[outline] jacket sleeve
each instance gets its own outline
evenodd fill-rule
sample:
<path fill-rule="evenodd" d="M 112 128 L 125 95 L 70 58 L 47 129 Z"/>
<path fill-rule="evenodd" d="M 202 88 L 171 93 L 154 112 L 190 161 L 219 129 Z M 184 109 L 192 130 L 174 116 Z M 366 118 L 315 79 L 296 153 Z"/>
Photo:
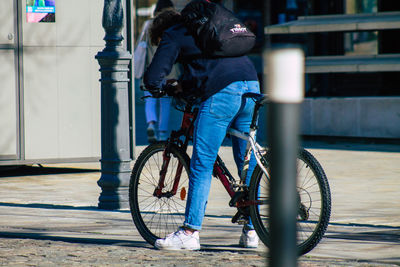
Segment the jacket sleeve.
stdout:
<path fill-rule="evenodd" d="M 169 32 L 165 32 L 162 37 L 161 41 L 153 58 L 151 62 L 144 75 L 144 84 L 147 90 L 158 90 L 162 88 L 163 84 L 165 84 L 165 78 L 170 72 L 178 57 L 180 50 L 179 44 L 176 40 L 173 35 L 173 31 Z"/>

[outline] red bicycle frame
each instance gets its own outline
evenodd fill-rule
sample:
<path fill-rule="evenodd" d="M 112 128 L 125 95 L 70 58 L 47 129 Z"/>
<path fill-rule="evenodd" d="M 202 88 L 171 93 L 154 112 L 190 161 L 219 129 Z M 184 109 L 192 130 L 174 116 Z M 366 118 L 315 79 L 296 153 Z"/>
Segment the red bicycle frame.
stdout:
<path fill-rule="evenodd" d="M 189 141 L 192 140 L 194 129 L 194 123 L 198 113 L 198 108 L 192 109 L 192 105 L 188 104 L 185 108 L 180 129 L 172 132 L 166 148 L 163 153 L 163 164 L 160 173 L 160 177 L 158 185 L 155 190 L 153 195 L 160 198 L 163 197 L 170 197 L 176 194 L 183 168 L 183 164 L 179 161 L 174 179 L 174 183 L 170 192 L 161 193 L 165 186 L 164 184 L 170 160 L 170 146 L 176 143 L 181 150 L 186 151 Z M 232 200 L 232 206 L 235 206 L 239 208 L 257 204 L 253 201 L 246 200 L 240 196 L 244 195 L 242 191 L 235 190 L 234 185 L 236 185 L 235 180 L 229 172 L 218 155 L 214 164 L 213 171 L 214 175 L 219 178 L 219 179 L 230 196 Z M 183 200 L 186 196 L 186 192 L 181 193 L 181 199 Z M 179 138 L 184 137 L 183 141 Z"/>

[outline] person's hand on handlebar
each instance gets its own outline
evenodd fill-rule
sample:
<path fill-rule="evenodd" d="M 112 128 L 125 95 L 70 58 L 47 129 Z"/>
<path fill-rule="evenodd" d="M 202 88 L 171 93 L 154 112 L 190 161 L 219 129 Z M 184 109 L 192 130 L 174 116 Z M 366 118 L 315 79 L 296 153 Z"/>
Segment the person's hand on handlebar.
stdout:
<path fill-rule="evenodd" d="M 151 93 L 152 97 L 157 98 L 159 98 L 165 96 L 166 94 L 170 96 L 176 96 L 182 93 L 183 91 L 181 84 L 176 80 L 174 79 L 169 79 L 171 80 L 167 80 L 165 85 L 160 89 L 152 89 L 140 88 L 143 90 L 147 91 Z"/>
<path fill-rule="evenodd" d="M 142 99 L 150 97 L 157 98 L 163 97 L 166 93 L 164 89 L 154 89 L 156 88 L 149 89 L 142 85 L 141 84 L 140 89 L 144 91 L 148 91 L 151 95 L 147 95 L 143 97 L 142 98 Z"/>
<path fill-rule="evenodd" d="M 167 82 L 165 86 L 164 87 L 165 92 L 170 96 L 176 96 L 182 93 L 183 91 L 181 84 L 176 80 L 174 79 L 169 79 L 171 80 L 167 80 Z"/>

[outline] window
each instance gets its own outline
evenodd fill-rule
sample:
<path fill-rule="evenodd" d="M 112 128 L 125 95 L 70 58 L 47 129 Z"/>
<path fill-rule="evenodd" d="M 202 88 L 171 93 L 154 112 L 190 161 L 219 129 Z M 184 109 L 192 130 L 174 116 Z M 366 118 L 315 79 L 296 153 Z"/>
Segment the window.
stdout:
<path fill-rule="evenodd" d="M 372 32 L 362 32 L 346 33 L 344 37 L 344 47 L 345 55 L 366 55 L 371 54 L 375 55 L 378 54 L 378 31 Z M 345 14 L 375 13 L 378 11 L 377 0 L 346 0 L 345 9 Z"/>
<path fill-rule="evenodd" d="M 317 67 L 307 75 L 307 81 L 306 86 L 307 96 L 317 97 L 324 96 L 400 96 L 400 74 L 397 70 L 400 63 L 399 57 L 400 53 L 400 42 L 397 37 L 400 33 L 399 28 L 392 29 L 398 20 L 398 13 L 381 13 L 400 11 L 400 1 L 376 0 L 295 0 L 277 1 L 269 0 L 272 6 L 270 12 L 271 24 L 278 26 L 274 28 L 275 34 L 271 35 L 271 43 L 298 43 L 305 48 L 309 62 L 320 67 L 319 71 L 315 71 Z M 287 23 L 281 27 L 282 31 L 277 30 L 280 23 Z M 366 27 L 362 32 L 358 30 L 360 25 Z M 297 34 L 286 34 L 289 29 Z M 306 19 L 298 19 L 299 16 L 306 16 Z"/>

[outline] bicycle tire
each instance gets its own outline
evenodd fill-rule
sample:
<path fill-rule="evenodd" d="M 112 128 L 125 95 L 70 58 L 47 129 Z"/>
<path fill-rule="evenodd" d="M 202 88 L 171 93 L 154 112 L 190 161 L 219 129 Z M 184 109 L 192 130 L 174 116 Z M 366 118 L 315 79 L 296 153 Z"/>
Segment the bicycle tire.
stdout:
<path fill-rule="evenodd" d="M 186 153 L 181 151 L 176 145 L 170 145 L 170 153 L 171 157 L 165 179 L 163 192 L 170 192 L 173 184 L 175 174 L 179 162 L 183 165 L 182 172 L 179 183 L 177 194 L 167 197 L 158 197 L 154 195 L 155 190 L 158 184 L 161 167 L 163 163 L 163 154 L 167 144 L 166 142 L 159 142 L 150 145 L 140 154 L 134 165 L 131 175 L 129 187 L 129 201 L 132 218 L 137 229 L 141 236 L 150 244 L 154 246 L 156 239 L 163 238 L 168 234 L 177 230 L 177 228 L 183 224 L 189 180 L 189 163 L 190 159 Z"/>
<path fill-rule="evenodd" d="M 329 222 L 331 210 L 331 196 L 328 181 L 324 171 L 319 163 L 312 154 L 304 149 L 300 149 L 298 154 L 297 179 L 297 191 L 299 195 L 300 203 L 297 218 L 297 247 L 299 256 L 305 254 L 310 251 L 319 243 L 326 231 Z M 255 205 L 250 206 L 250 215 L 255 229 L 261 240 L 267 247 L 271 247 L 270 237 L 268 228 L 269 208 L 269 177 L 265 176 L 261 168 L 257 165 L 252 175 L 249 191 L 249 196 L 250 200 L 263 200 L 265 204 L 261 206 Z M 268 170 L 271 154 L 267 153 L 264 157 L 265 166 Z"/>

